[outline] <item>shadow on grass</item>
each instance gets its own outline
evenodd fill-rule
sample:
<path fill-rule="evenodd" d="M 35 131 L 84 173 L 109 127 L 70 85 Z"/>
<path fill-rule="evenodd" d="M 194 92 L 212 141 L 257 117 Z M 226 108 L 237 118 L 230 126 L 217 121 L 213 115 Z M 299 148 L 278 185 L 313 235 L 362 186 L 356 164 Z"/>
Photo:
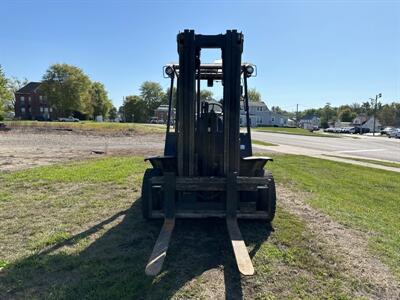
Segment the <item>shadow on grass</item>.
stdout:
<path fill-rule="evenodd" d="M 185 289 L 180 289 L 210 269 L 220 269 L 224 278 L 226 299 L 239 299 L 243 297 L 241 286 L 241 276 L 237 269 L 224 220 L 207 219 L 203 220 L 177 220 L 164 266 L 161 274 L 154 278 L 144 275 L 145 267 L 162 224 L 162 220 L 146 221 L 141 218 L 140 201 L 135 201 L 132 207 L 105 220 L 89 229 L 74 236 L 69 239 L 44 250 L 37 254 L 24 258 L 7 266 L 0 272 L 0 299 L 33 297 L 46 298 L 79 299 L 83 298 L 100 299 L 126 298 L 131 299 L 167 299 L 178 293 L 183 298 L 201 296 L 201 287 L 196 283 Z M 253 248 L 249 255 L 254 256 L 261 244 L 267 240 L 271 231 L 270 225 L 264 221 L 241 221 L 240 225 L 246 244 Z M 123 219 L 94 241 L 84 248 L 93 234 L 101 234 L 103 227 L 119 218 Z M 69 247 L 78 247 L 81 243 L 83 250 L 72 255 L 65 250 Z M 204 289 L 213 279 L 213 278 L 205 278 Z"/>

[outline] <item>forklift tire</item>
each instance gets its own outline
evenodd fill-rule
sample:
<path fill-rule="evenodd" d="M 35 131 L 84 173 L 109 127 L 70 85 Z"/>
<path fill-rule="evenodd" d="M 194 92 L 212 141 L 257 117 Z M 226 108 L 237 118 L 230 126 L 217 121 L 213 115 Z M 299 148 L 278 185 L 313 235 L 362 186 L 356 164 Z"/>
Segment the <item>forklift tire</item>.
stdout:
<path fill-rule="evenodd" d="M 150 179 L 156 176 L 160 176 L 161 174 L 161 170 L 152 168 L 150 168 L 145 171 L 143 178 L 141 196 L 142 210 L 142 214 L 144 219 L 149 219 L 151 215 L 149 208 L 150 195 L 147 193 L 149 192 L 148 185 L 150 185 Z M 156 197 L 151 197 L 153 200 L 153 206 L 154 208 L 154 203 L 158 200 L 154 198 Z"/>
<path fill-rule="evenodd" d="M 265 211 L 267 212 L 269 216 L 268 221 L 272 222 L 274 218 L 276 209 L 276 192 L 274 179 L 272 174 L 270 171 L 266 171 L 264 177 L 267 181 L 268 189 L 260 189 L 259 191 L 257 207 L 258 210 Z"/>

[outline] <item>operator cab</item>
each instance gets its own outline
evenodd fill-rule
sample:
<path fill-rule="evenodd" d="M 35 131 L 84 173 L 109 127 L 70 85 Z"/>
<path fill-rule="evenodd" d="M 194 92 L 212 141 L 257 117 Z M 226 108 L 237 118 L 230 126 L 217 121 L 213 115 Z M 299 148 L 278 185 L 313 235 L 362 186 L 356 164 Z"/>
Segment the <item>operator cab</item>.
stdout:
<path fill-rule="evenodd" d="M 210 175 L 219 176 L 223 175 L 222 163 L 224 150 L 223 137 L 223 98 L 219 101 L 213 100 L 203 100 L 200 98 L 201 86 L 201 81 L 206 81 L 208 87 L 214 86 L 214 82 L 220 82 L 223 86 L 223 67 L 221 63 L 215 63 L 211 64 L 201 64 L 195 76 L 196 82 L 196 101 L 195 124 L 196 144 L 195 148 L 198 156 L 198 164 L 197 168 L 199 176 L 205 176 Z M 246 117 L 246 131 L 239 134 L 240 144 L 241 169 L 246 173 L 249 173 L 247 168 L 248 162 L 243 161 L 243 159 L 252 156 L 251 133 L 250 131 L 251 123 L 249 114 L 247 78 L 256 76 L 256 65 L 249 63 L 243 63 L 241 66 L 241 92 L 240 101 L 241 113 Z M 180 72 L 178 64 L 170 64 L 163 67 L 164 77 L 171 79 L 170 86 L 168 117 L 164 153 L 165 159 L 170 160 L 175 158 L 177 153 L 177 133 L 172 131 L 171 128 L 174 123 L 172 113 L 174 106 L 173 91 L 175 79 L 179 77 Z M 154 157 L 148 160 L 159 159 Z M 174 128 L 178 127 L 175 124 Z"/>

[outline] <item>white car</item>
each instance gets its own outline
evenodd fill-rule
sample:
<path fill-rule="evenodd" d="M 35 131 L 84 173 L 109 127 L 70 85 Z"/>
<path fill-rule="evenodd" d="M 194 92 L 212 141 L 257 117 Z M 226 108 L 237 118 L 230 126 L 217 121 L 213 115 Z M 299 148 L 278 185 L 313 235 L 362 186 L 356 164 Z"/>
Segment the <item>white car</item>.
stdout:
<path fill-rule="evenodd" d="M 393 129 L 392 132 L 391 130 L 388 136 L 390 138 L 400 138 L 400 128 L 395 128 L 397 129 Z"/>
<path fill-rule="evenodd" d="M 59 118 L 58 120 L 61 122 L 79 122 L 80 120 L 71 116 L 67 118 Z"/>

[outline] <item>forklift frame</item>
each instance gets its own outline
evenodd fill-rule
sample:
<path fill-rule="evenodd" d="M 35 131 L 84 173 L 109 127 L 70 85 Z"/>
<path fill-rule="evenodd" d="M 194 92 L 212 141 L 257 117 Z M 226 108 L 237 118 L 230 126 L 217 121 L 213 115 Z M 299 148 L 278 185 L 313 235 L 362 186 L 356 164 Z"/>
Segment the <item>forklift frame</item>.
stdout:
<path fill-rule="evenodd" d="M 142 190 L 142 200 L 145 218 L 164 218 L 164 223 L 146 268 L 146 275 L 157 275 L 161 270 L 175 222 L 175 218 L 195 218 L 218 217 L 226 218 L 227 226 L 239 271 L 245 275 L 254 275 L 254 269 L 237 223 L 237 218 L 265 219 L 272 221 L 275 211 L 275 187 L 272 175 L 265 179 L 264 174 L 264 166 L 272 158 L 266 157 L 252 157 L 249 108 L 247 88 L 247 79 L 253 72 L 256 66 L 249 64 L 242 64 L 241 59 L 243 48 L 243 35 L 235 30 L 227 30 L 226 34 L 214 35 L 196 35 L 193 30 L 186 30 L 177 36 L 179 64 L 165 66 L 164 71 L 171 80 L 164 156 L 147 157 L 153 167 L 144 178 Z M 209 85 L 215 80 L 221 80 L 223 86 L 222 121 L 213 111 L 209 112 L 207 103 L 200 100 L 200 80 L 207 80 Z M 201 64 L 200 56 L 201 49 L 221 49 L 222 64 Z M 239 198 L 249 198 L 260 193 L 266 197 L 261 209 L 248 210 L 245 206 L 251 202 L 240 202 Z M 243 75 L 244 89 L 244 107 L 246 114 L 246 133 L 240 133 L 240 101 L 242 97 L 241 79 Z M 177 90 L 175 132 L 170 130 L 173 101 L 174 78 L 177 78 Z M 200 197 L 220 199 L 218 201 L 197 201 Z M 155 209 L 154 204 L 159 203 L 159 209 Z M 156 203 L 155 198 L 161 199 Z"/>

